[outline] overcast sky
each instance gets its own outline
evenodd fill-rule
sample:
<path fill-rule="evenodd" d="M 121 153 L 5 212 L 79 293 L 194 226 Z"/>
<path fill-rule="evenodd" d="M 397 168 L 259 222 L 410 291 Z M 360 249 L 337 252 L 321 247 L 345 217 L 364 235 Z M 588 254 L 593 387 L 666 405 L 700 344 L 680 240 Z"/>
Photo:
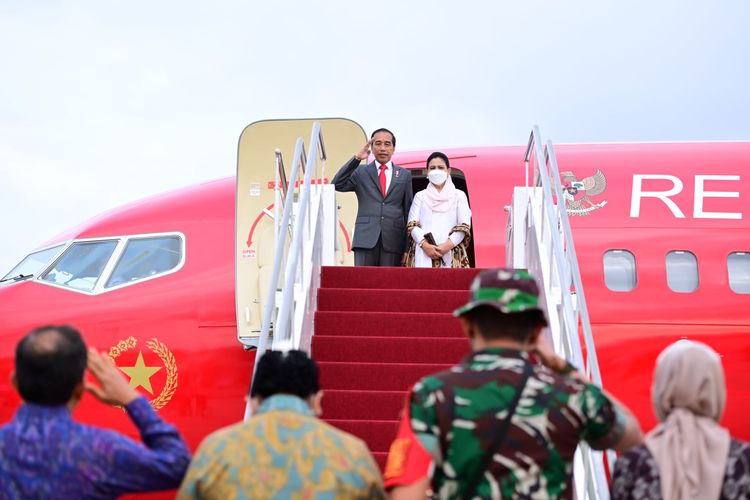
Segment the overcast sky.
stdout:
<path fill-rule="evenodd" d="M 247 123 L 269 118 L 348 117 L 360 122 L 368 132 L 381 125 L 397 132 L 399 149 L 524 143 L 531 125 L 539 124 L 545 137 L 557 142 L 750 139 L 750 2 L 519 0 L 454 1 L 213 1 L 37 1 L 1 0 L 0 13 L 0 276 L 47 238 L 107 209 L 161 191 L 235 174 L 237 137 Z"/>

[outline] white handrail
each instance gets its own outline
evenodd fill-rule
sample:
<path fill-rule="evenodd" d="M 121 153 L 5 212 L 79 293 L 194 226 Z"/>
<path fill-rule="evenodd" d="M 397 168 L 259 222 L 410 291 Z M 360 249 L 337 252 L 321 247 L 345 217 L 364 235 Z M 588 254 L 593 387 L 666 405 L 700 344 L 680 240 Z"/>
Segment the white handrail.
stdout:
<path fill-rule="evenodd" d="M 278 205 L 283 202 L 283 214 L 280 221 L 278 217 L 274 220 L 275 227 L 274 236 L 275 236 L 274 259 L 271 278 L 264 306 L 263 316 L 254 364 L 250 382 L 251 386 L 259 359 L 266 351 L 274 310 L 282 259 L 284 254 L 287 232 L 285 228 L 289 227 L 293 205 L 292 200 L 299 169 L 304 161 L 304 143 L 300 137 L 296 142 L 291 174 L 291 179 L 295 182 L 287 182 L 287 194 L 284 202 L 278 191 L 284 188 L 279 184 L 280 176 L 277 168 L 284 168 L 279 164 L 282 156 L 277 152 L 276 157 L 277 163 L 275 204 L 276 203 L 275 211 L 278 215 Z M 251 417 L 251 408 L 249 400 L 245 407 L 244 421 Z"/>
<path fill-rule="evenodd" d="M 292 201 L 296 182 L 288 182 L 287 187 L 287 193 L 281 220 L 277 225 L 274 259 L 271 278 L 264 306 L 263 317 L 256 355 L 255 368 L 258 360 L 266 350 L 266 346 L 271 327 L 282 259 L 283 258 L 287 232 L 283 229 L 289 227 L 293 205 Z M 304 161 L 304 144 L 301 138 L 297 138 L 291 174 L 292 181 L 296 179 L 301 165 Z"/>
<path fill-rule="evenodd" d="M 602 380 L 586 301 L 578 261 L 567 212 L 562 191 L 561 182 L 554 182 L 556 196 L 558 201 L 558 214 L 562 221 L 561 228 L 566 242 L 565 255 L 570 265 L 569 270 L 576 293 L 576 310 L 580 317 L 580 321 L 584 334 L 587 360 L 586 367 L 590 373 L 592 381 L 598 386 L 602 387 Z M 555 153 L 551 143 L 547 141 L 547 151 L 551 173 L 550 177 L 559 181 L 560 176 Z M 563 208 L 559 206 L 562 202 Z"/>
<path fill-rule="evenodd" d="M 316 164 L 316 155 L 320 154 L 321 159 L 326 158 L 322 148 L 320 124 L 316 121 L 313 125 L 307 159 L 304 179 L 298 204 L 299 210 L 295 221 L 291 244 L 285 270 L 285 278 L 282 290 L 282 298 L 274 330 L 275 337 L 281 342 L 292 339 L 291 331 L 293 312 L 294 287 L 303 247 L 303 232 L 306 226 L 306 220 L 310 205 L 311 181 L 313 172 L 317 169 L 311 167 Z M 302 274 L 304 274 L 304 262 L 302 262 Z"/>
<path fill-rule="evenodd" d="M 299 348 L 302 328 L 312 322 L 310 311 L 314 311 L 319 278 L 313 270 L 319 269 L 321 258 L 322 196 L 323 189 L 317 179 L 313 190 L 313 179 L 317 172 L 317 158 L 321 159 L 321 171 L 324 171 L 326 156 L 320 124 L 315 122 L 312 128 L 310 147 L 305 158 L 305 147 L 302 138 L 297 139 L 291 176 L 284 205 L 283 215 L 277 227 L 273 267 L 256 354 L 251 386 L 259 360 L 268 348 L 268 339 L 273 324 L 273 348 L 279 350 Z M 276 297 L 286 245 L 287 229 L 291 219 L 292 235 L 284 268 L 283 283 L 279 307 L 276 311 Z M 300 167 L 304 173 L 304 179 L 300 187 L 298 202 L 294 203 L 293 194 Z M 252 415 L 249 401 L 245 410 L 245 421 Z M 297 289 L 307 291 L 298 298 Z M 297 206 L 297 213 L 292 217 L 292 207 Z"/>
<path fill-rule="evenodd" d="M 524 160 L 526 169 L 526 188 L 515 188 L 513 206 L 506 233 L 508 266 L 530 268 L 542 285 L 542 301 L 547 309 L 551 332 L 556 350 L 585 371 L 596 385 L 601 386 L 601 377 L 571 231 L 563 197 L 554 149 L 549 140 L 544 147 L 537 126 L 531 132 Z M 591 450 L 586 444 L 582 443 L 579 456 L 583 480 L 578 490 L 579 497 L 608 499 L 609 492 L 602 454 Z M 579 336 L 579 324 L 583 331 L 587 354 L 585 362 Z M 533 154 L 533 186 L 529 187 L 529 164 Z M 610 464 L 614 464 L 614 454 L 610 451 L 608 458 Z M 553 189 L 558 205 L 553 203 Z"/>

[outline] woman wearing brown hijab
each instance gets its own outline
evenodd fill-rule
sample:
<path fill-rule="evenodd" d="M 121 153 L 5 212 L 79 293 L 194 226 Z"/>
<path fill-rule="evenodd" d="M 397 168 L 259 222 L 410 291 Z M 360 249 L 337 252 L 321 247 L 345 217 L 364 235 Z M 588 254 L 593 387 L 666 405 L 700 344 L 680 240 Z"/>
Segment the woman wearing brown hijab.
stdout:
<path fill-rule="evenodd" d="M 726 391 L 723 371 L 719 355 L 705 344 L 682 340 L 667 347 L 657 359 L 652 388 L 652 404 L 660 422 L 647 436 L 644 444 L 628 451 L 617 460 L 613 475 L 612 500 L 662 499 L 666 500 L 743 499 L 750 498 L 750 445 L 731 438 L 727 430 L 718 424 L 725 407 Z"/>

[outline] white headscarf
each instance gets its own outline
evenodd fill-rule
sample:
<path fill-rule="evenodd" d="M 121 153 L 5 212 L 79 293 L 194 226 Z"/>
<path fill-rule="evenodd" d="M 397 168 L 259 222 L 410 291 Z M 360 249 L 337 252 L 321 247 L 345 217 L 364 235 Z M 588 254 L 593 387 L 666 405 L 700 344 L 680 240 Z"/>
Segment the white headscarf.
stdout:
<path fill-rule="evenodd" d="M 438 191 L 436 187 L 430 182 L 425 191 L 425 200 L 427 204 L 433 212 L 447 212 L 456 208 L 457 200 L 457 195 L 455 186 L 453 183 L 450 175 L 448 175 L 441 191 Z"/>
<path fill-rule="evenodd" d="M 667 347 L 657 359 L 652 388 L 652 400 L 655 412 L 661 423 L 646 436 L 646 445 L 658 465 L 662 496 L 665 500 L 702 499 L 718 498 L 720 494 L 729 450 L 730 438 L 728 431 L 718 425 L 726 404 L 726 392 L 724 375 L 719 355 L 705 344 L 685 340 L 681 340 Z"/>

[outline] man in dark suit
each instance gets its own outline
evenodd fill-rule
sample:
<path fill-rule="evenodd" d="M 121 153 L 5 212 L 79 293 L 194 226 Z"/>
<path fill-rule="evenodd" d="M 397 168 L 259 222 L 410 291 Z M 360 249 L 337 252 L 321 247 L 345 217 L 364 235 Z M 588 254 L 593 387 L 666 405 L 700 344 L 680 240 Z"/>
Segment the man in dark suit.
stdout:
<path fill-rule="evenodd" d="M 337 172 L 332 181 L 337 191 L 355 191 L 358 201 L 358 209 L 353 238 L 353 247 L 356 266 L 401 266 L 407 248 L 406 220 L 413 198 L 411 171 L 392 164 L 391 159 L 395 149 L 396 140 L 394 134 L 386 129 L 382 128 L 374 131 L 369 141 Z M 376 160 L 368 164 L 361 165 L 369 156 L 371 149 Z"/>

